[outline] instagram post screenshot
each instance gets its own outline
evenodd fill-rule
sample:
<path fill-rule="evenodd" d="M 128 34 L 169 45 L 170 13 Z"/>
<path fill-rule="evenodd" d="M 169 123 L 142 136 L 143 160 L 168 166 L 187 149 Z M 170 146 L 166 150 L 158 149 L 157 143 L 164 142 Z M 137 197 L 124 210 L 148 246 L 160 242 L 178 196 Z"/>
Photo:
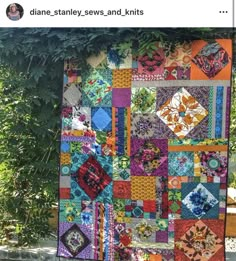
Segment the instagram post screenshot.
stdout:
<path fill-rule="evenodd" d="M 186 0 L 146 1 L 76 1 L 50 1 L 2 0 L 0 4 L 0 261 L 61 261 L 65 260 L 104 261 L 236 261 L 236 60 L 235 5 L 234 0 L 199 0 L 194 2 Z"/>

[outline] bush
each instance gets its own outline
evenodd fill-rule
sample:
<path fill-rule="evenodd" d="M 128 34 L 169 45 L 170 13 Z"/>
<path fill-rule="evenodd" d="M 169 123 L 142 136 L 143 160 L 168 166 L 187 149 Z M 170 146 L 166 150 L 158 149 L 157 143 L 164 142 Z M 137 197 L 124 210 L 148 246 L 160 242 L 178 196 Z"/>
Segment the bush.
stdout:
<path fill-rule="evenodd" d="M 11 225 L 19 228 L 17 232 L 18 236 L 19 244 L 33 243 L 49 233 L 48 219 L 50 215 L 51 206 L 57 201 L 57 180 L 59 141 L 59 99 L 60 83 L 57 88 L 53 84 L 49 87 L 50 82 L 42 89 L 38 90 L 37 86 L 32 86 L 29 80 L 21 73 L 2 67 L 0 70 L 1 79 L 0 94 L 0 120 L 1 124 L 0 135 L 0 157 L 1 161 L 0 170 L 0 219 L 3 223 L 10 220 L 18 220 Z M 7 237 L 5 234 L 6 228 L 2 233 L 2 238 Z"/>

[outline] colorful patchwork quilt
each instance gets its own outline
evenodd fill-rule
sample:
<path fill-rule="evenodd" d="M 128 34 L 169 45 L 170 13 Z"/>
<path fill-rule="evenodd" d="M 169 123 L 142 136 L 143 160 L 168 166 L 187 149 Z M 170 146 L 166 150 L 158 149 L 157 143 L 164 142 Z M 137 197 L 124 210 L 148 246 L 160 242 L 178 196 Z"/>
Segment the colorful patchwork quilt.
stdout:
<path fill-rule="evenodd" d="M 151 54 L 139 55 L 137 44 L 125 43 L 113 46 L 87 59 L 89 67 L 86 71 L 81 69 L 79 59 L 65 61 L 64 74 L 63 103 L 61 114 L 61 135 L 59 213 L 58 256 L 84 260 L 121 261 L 224 261 L 224 244 L 229 126 L 231 65 L 232 61 L 232 43 L 230 39 L 216 39 L 208 41 L 200 40 L 178 43 L 174 50 L 170 51 L 170 43 L 156 43 L 156 47 Z"/>

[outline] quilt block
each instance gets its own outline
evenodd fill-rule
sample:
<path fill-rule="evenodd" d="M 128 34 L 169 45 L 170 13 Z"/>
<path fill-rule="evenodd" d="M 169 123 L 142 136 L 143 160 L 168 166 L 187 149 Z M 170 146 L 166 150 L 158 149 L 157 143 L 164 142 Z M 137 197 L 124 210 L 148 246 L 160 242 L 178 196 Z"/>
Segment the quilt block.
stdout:
<path fill-rule="evenodd" d="M 208 41 L 198 40 L 178 43 L 174 50 L 170 51 L 170 43 L 156 43 L 156 48 L 151 55 L 138 55 L 137 44 L 123 43 L 110 47 L 99 54 L 89 57 L 87 61 L 89 68 L 85 71 L 81 68 L 79 59 L 66 60 L 64 70 L 63 104 L 61 114 L 61 146 L 60 163 L 58 256 L 83 260 L 118 261 L 221 261 L 225 260 L 224 251 L 224 239 L 226 208 L 226 183 L 227 179 L 231 66 L 232 62 L 232 43 L 230 39 L 217 39 Z"/>

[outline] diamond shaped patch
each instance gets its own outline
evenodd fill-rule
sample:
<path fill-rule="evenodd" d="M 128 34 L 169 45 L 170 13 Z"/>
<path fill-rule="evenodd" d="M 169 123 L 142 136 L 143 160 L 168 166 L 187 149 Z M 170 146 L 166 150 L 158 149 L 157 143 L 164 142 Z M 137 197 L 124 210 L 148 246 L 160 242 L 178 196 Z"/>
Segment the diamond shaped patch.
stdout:
<path fill-rule="evenodd" d="M 193 62 L 210 78 L 212 78 L 216 76 L 229 62 L 229 56 L 227 52 L 216 42 L 212 43 L 209 43 L 203 47 L 199 53 L 193 58 Z"/>
<path fill-rule="evenodd" d="M 84 250 L 91 242 L 90 241 L 87 237 L 82 231 L 75 223 L 74 225 L 61 236 L 61 240 L 65 246 L 72 255 L 74 257 Z"/>
<path fill-rule="evenodd" d="M 111 178 L 104 170 L 98 162 L 92 155 L 79 169 L 77 173 L 78 174 L 77 179 L 77 181 L 79 185 L 86 193 L 92 200 L 96 199 L 97 197 L 105 188 L 112 180 Z"/>
<path fill-rule="evenodd" d="M 156 114 L 179 138 L 183 138 L 197 125 L 208 115 L 208 111 L 184 88 L 182 88 L 177 92 L 176 92 L 172 98 L 167 100 L 160 108 Z"/>
<path fill-rule="evenodd" d="M 214 197 L 210 191 L 205 188 L 202 184 L 198 184 L 196 188 L 185 197 L 182 201 L 186 206 L 197 218 L 201 218 L 203 216 L 215 206 L 219 201 Z"/>
<path fill-rule="evenodd" d="M 189 259 L 194 261 L 201 260 L 217 260 L 217 257 L 216 259 L 212 258 L 216 253 L 218 250 L 222 248 L 223 244 L 222 240 L 203 222 L 199 220 L 181 237 L 179 242 L 175 243 L 180 246 L 179 249 L 184 252 L 184 253 Z"/>

